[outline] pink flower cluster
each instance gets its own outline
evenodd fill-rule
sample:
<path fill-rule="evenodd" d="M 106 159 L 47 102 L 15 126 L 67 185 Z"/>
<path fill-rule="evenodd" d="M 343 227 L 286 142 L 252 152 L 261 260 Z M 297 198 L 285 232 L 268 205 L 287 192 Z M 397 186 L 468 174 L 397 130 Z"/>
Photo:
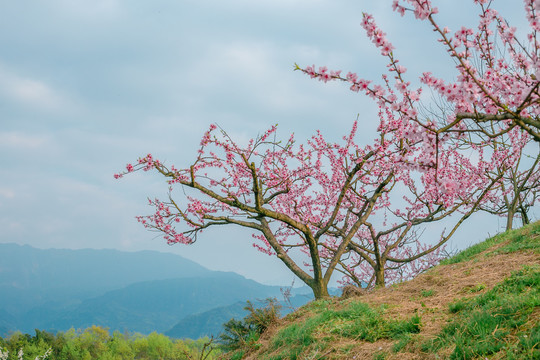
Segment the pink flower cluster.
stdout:
<path fill-rule="evenodd" d="M 380 48 L 382 56 L 386 56 L 390 54 L 395 47 L 386 39 L 386 33 L 385 33 L 377 27 L 372 15 L 363 12 L 363 19 L 361 23 L 362 27 L 366 30 L 367 35 L 372 41 L 376 47 Z"/>
<path fill-rule="evenodd" d="M 412 5 L 413 9 L 409 9 L 402 5 L 401 5 L 399 0 L 394 0 L 392 6 L 393 10 L 397 12 L 402 16 L 404 16 L 406 11 L 410 10 L 414 12 L 416 18 L 422 20 L 426 19 L 430 16 L 438 13 L 438 9 L 432 6 L 431 1 L 427 0 L 407 0 L 404 1 Z"/>
<path fill-rule="evenodd" d="M 327 66 L 319 67 L 318 71 L 315 71 L 315 65 L 312 66 L 310 66 L 306 67 L 305 72 L 313 78 L 317 78 L 317 79 L 326 83 L 327 82 L 336 79 L 340 77 L 341 71 L 328 71 Z"/>

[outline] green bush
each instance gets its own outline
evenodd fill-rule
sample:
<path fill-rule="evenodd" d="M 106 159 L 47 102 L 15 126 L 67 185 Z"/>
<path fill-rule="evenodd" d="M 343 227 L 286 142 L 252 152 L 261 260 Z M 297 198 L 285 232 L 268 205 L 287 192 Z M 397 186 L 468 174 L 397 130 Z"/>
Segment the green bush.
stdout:
<path fill-rule="evenodd" d="M 244 309 L 249 313 L 241 320 L 232 319 L 223 325 L 224 330 L 219 339 L 223 350 L 228 351 L 233 351 L 253 347 L 261 334 L 271 325 L 279 319 L 281 306 L 275 298 L 269 298 L 264 301 L 265 305 L 257 309 L 252 302 L 248 301 Z"/>

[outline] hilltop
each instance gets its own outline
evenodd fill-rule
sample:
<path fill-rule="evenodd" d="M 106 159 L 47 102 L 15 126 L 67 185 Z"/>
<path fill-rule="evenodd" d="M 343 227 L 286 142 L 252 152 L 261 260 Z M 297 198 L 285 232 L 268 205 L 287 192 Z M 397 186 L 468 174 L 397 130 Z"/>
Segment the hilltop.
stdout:
<path fill-rule="evenodd" d="M 312 302 L 275 323 L 256 341 L 250 342 L 237 352 L 230 354 L 232 359 L 401 359 L 472 359 L 476 358 L 505 359 L 540 359 L 540 221 L 523 228 L 500 234 L 463 251 L 410 281 L 371 291 L 363 295 L 348 299 L 335 298 Z"/>

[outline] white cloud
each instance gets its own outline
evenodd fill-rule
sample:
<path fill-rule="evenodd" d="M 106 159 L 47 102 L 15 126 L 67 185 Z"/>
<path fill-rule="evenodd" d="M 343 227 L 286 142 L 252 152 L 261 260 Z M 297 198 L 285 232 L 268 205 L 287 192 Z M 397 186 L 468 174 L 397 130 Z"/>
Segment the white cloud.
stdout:
<path fill-rule="evenodd" d="M 45 110 L 54 111 L 66 108 L 69 103 L 66 97 L 56 90 L 50 85 L 43 81 L 26 76 L 21 76 L 7 69 L 0 64 L 0 96 L 24 105 L 33 107 L 39 110 Z"/>
<path fill-rule="evenodd" d="M 193 66 L 193 70 L 189 72 L 193 77 L 193 83 L 205 85 L 210 83 L 212 91 L 223 92 L 225 88 L 233 90 L 227 95 L 232 99 L 245 102 L 246 106 L 255 106 L 259 109 L 269 109 L 277 113 L 284 113 L 291 110 L 309 106 L 313 99 L 303 89 L 302 75 L 294 72 L 293 67 L 297 52 L 304 57 L 306 53 L 319 53 L 318 49 L 302 45 L 283 48 L 269 42 L 263 43 L 245 40 L 232 43 L 217 43 L 209 46 L 205 56 Z"/>
<path fill-rule="evenodd" d="M 36 135 L 26 134 L 18 132 L 0 132 L 0 147 L 6 147 L 20 149 L 34 149 L 39 148 L 48 143 L 49 140 L 48 137 L 41 135 Z"/>
<path fill-rule="evenodd" d="M 9 188 L 0 188 L 0 197 L 2 197 L 7 199 L 11 199 L 15 197 L 15 191 Z"/>

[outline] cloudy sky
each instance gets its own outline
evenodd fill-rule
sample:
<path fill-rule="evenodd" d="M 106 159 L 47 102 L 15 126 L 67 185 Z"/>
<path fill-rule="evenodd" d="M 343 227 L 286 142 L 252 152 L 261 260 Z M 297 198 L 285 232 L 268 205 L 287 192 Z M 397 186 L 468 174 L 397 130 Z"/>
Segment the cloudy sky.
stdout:
<path fill-rule="evenodd" d="M 234 271 L 264 283 L 289 284 L 293 276 L 276 260 L 253 250 L 250 233 L 236 228 L 207 231 L 193 247 L 169 246 L 137 223 L 134 216 L 150 213 L 146 198 L 166 195 L 166 187 L 160 177 L 146 173 L 115 180 L 112 175 L 147 152 L 180 168 L 192 163 L 201 136 L 211 123 L 217 123 L 237 140 L 250 139 L 277 122 L 283 138 L 294 132 L 298 141 L 307 138 L 318 129 L 335 141 L 347 132 L 360 113 L 361 139 L 372 140 L 377 120 L 375 105 L 341 84 L 323 84 L 293 70 L 294 63 L 354 71 L 363 77 L 378 80 L 385 64 L 359 27 L 363 10 L 372 13 L 393 43 L 410 77 L 427 70 L 452 79 L 452 65 L 426 25 L 409 16 L 402 18 L 391 10 L 391 0 L 150 0 L 63 0 L 21 1 L 0 0 L 0 242 L 26 244 L 41 248 L 112 248 L 131 251 L 146 249 L 178 253 L 214 270 Z M 461 24 L 474 25 L 472 1 L 440 0 L 440 21 L 456 31 Z M 462 228 L 450 246 L 461 249 L 496 232 L 504 222 L 484 217 Z M 495 4 L 512 23 L 524 23 L 524 13 L 514 0 L 498 0 Z"/>

